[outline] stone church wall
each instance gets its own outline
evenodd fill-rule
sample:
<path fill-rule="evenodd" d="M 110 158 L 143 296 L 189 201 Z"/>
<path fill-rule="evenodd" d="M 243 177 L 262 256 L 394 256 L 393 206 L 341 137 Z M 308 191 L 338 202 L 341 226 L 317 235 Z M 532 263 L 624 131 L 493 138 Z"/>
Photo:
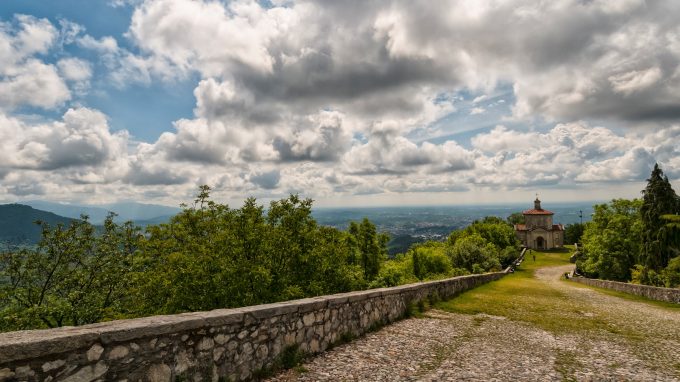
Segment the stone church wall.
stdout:
<path fill-rule="evenodd" d="M 347 336 L 359 336 L 376 327 L 402 318 L 410 305 L 429 296 L 447 298 L 484 283 L 501 278 L 505 272 L 481 274 L 387 288 L 353 292 L 257 306 L 106 322 L 78 327 L 13 332 L 0 334 L 0 381 L 175 381 L 180 380 L 231 381 L 252 379 L 257 371 L 272 366 L 286 350 L 296 348 L 305 353 L 320 353 Z"/>

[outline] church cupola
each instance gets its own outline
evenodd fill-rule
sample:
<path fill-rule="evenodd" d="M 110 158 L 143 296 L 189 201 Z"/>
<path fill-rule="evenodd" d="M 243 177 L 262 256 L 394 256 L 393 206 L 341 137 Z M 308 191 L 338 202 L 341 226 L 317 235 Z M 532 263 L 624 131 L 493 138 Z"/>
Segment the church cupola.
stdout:
<path fill-rule="evenodd" d="M 537 198 L 539 197 L 537 197 L 534 202 L 534 209 L 537 210 L 542 210 L 541 205 L 541 201 Z"/>

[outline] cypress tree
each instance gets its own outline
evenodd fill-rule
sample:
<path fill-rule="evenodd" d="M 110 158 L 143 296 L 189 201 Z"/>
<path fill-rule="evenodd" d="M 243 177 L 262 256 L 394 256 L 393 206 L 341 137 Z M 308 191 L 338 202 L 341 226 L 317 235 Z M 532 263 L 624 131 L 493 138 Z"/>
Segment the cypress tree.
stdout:
<path fill-rule="evenodd" d="M 413 258 L 413 272 L 416 278 L 420 280 L 421 278 L 421 274 L 420 257 L 417 249 L 414 249 L 412 254 Z"/>
<path fill-rule="evenodd" d="M 678 214 L 680 207 L 680 202 L 668 179 L 656 163 L 647 184 L 646 189 L 642 191 L 643 197 L 643 204 L 641 208 L 642 232 L 642 250 L 640 262 L 650 269 L 659 270 L 667 266 L 668 262 L 673 255 L 671 244 L 673 240 L 673 235 L 662 216 L 669 214 Z"/>

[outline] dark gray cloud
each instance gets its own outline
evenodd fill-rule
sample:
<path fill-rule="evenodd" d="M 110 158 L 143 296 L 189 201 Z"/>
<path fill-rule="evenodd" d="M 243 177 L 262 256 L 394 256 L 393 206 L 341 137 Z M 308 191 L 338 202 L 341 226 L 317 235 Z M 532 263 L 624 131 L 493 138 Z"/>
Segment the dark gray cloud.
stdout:
<path fill-rule="evenodd" d="M 278 184 L 281 179 L 281 174 L 279 170 L 274 170 L 252 175 L 249 180 L 254 184 L 264 189 L 270 190 L 277 188 Z"/>
<path fill-rule="evenodd" d="M 38 183 L 23 183 L 21 184 L 13 185 L 8 187 L 7 190 L 10 193 L 17 196 L 39 195 L 43 195 L 47 192 L 44 186 Z"/>

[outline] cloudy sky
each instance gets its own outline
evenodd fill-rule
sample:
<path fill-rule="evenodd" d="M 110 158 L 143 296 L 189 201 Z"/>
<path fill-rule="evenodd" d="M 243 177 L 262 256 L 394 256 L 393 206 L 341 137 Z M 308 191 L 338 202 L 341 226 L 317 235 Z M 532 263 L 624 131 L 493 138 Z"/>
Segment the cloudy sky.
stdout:
<path fill-rule="evenodd" d="M 191 199 L 200 183 L 213 186 L 216 199 L 234 204 L 249 195 L 267 200 L 297 193 L 314 198 L 318 205 L 460 204 L 531 201 L 536 191 L 549 201 L 601 200 L 637 196 L 654 162 L 659 162 L 678 189 L 680 174 L 680 1 L 611 0 L 515 1 L 357 1 L 81 0 L 2 0 L 0 7 L 0 201 L 36 199 L 94 203 L 131 200 L 174 205 Z"/>

